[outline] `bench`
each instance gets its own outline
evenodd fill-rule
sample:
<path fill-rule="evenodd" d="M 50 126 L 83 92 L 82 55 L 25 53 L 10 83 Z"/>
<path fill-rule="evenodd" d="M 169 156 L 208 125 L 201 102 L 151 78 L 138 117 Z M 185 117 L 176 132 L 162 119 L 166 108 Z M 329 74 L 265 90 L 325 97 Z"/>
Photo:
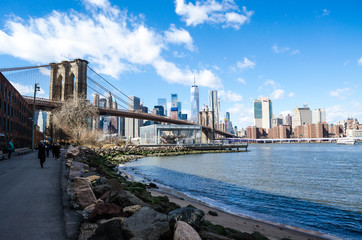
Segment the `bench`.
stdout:
<path fill-rule="evenodd" d="M 15 148 L 15 152 L 17 155 L 21 155 L 31 152 L 31 149 L 29 148 L 17 148 L 16 150 Z"/>
<path fill-rule="evenodd" d="M 2 152 L 4 151 L 0 150 L 0 159 L 2 159 L 3 160 L 8 158 L 8 153 L 4 153 Z"/>

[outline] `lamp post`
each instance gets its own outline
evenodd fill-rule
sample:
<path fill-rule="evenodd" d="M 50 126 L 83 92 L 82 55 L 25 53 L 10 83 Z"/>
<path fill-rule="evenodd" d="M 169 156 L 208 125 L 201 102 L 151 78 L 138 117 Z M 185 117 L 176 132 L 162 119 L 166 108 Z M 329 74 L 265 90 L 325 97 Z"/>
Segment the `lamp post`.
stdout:
<path fill-rule="evenodd" d="M 34 151 L 34 140 L 35 124 L 35 106 L 36 92 L 39 91 L 40 91 L 39 83 L 35 83 L 34 90 L 33 108 L 33 112 L 32 127 L 32 151 Z"/>

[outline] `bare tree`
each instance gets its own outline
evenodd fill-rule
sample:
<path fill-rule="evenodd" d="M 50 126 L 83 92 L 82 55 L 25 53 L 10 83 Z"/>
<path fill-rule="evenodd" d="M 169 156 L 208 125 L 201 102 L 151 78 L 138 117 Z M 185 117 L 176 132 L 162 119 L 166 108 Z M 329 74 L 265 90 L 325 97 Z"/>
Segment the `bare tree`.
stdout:
<path fill-rule="evenodd" d="M 88 141 L 85 140 L 93 141 L 88 137 L 96 138 L 97 136 L 96 132 L 91 133 L 92 131 L 92 120 L 98 116 L 98 112 L 97 108 L 90 103 L 87 99 L 83 98 L 76 99 L 69 99 L 63 104 L 61 108 L 54 111 L 52 115 L 53 125 L 54 130 L 58 129 L 62 131 L 69 136 L 75 140 L 79 144 L 84 144 Z"/>

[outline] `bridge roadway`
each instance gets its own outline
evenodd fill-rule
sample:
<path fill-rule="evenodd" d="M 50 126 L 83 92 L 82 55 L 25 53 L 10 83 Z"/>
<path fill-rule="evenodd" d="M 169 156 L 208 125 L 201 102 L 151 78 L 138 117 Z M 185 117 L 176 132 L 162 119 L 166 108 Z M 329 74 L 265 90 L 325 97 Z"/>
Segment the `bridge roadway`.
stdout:
<path fill-rule="evenodd" d="M 136 111 L 105 108 L 99 107 L 99 114 L 102 115 L 116 116 L 121 117 L 141 119 L 167 123 L 182 125 L 200 125 L 195 123 L 183 120 L 177 119 L 172 119 L 168 117 L 162 116 Z M 58 101 L 50 101 L 49 99 L 41 98 L 36 98 L 35 102 L 36 108 L 48 110 L 59 107 L 63 104 Z M 229 138 L 236 138 L 238 137 L 230 133 L 215 129 L 215 133 Z M 32 106 L 34 101 L 33 97 L 24 96 L 24 99 Z M 207 130 L 212 131 L 212 127 L 202 126 L 203 130 Z"/>

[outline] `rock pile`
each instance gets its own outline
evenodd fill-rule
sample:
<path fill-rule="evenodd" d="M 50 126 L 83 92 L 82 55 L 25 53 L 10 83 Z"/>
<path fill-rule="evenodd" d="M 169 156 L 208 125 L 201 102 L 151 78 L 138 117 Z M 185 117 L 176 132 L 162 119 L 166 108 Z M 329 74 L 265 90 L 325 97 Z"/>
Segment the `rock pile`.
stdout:
<path fill-rule="evenodd" d="M 66 153 L 67 171 L 69 177 L 67 190 L 74 210 L 82 214 L 85 220 L 81 225 L 78 239 L 106 240 L 141 239 L 146 240 L 169 239 L 182 240 L 217 239 L 255 239 L 251 235 L 228 229 L 222 228 L 223 236 L 213 229 L 221 230 L 203 219 L 206 215 L 201 210 L 191 207 L 180 208 L 177 204 L 170 202 L 166 196 L 160 197 L 154 197 L 146 190 L 147 186 L 141 183 L 130 182 L 113 172 L 113 165 L 107 160 L 108 154 L 113 154 L 115 150 L 118 156 L 122 148 L 113 149 L 101 152 L 82 147 L 82 148 L 69 147 Z M 132 148 L 128 148 L 125 152 L 134 154 L 138 153 Z"/>

